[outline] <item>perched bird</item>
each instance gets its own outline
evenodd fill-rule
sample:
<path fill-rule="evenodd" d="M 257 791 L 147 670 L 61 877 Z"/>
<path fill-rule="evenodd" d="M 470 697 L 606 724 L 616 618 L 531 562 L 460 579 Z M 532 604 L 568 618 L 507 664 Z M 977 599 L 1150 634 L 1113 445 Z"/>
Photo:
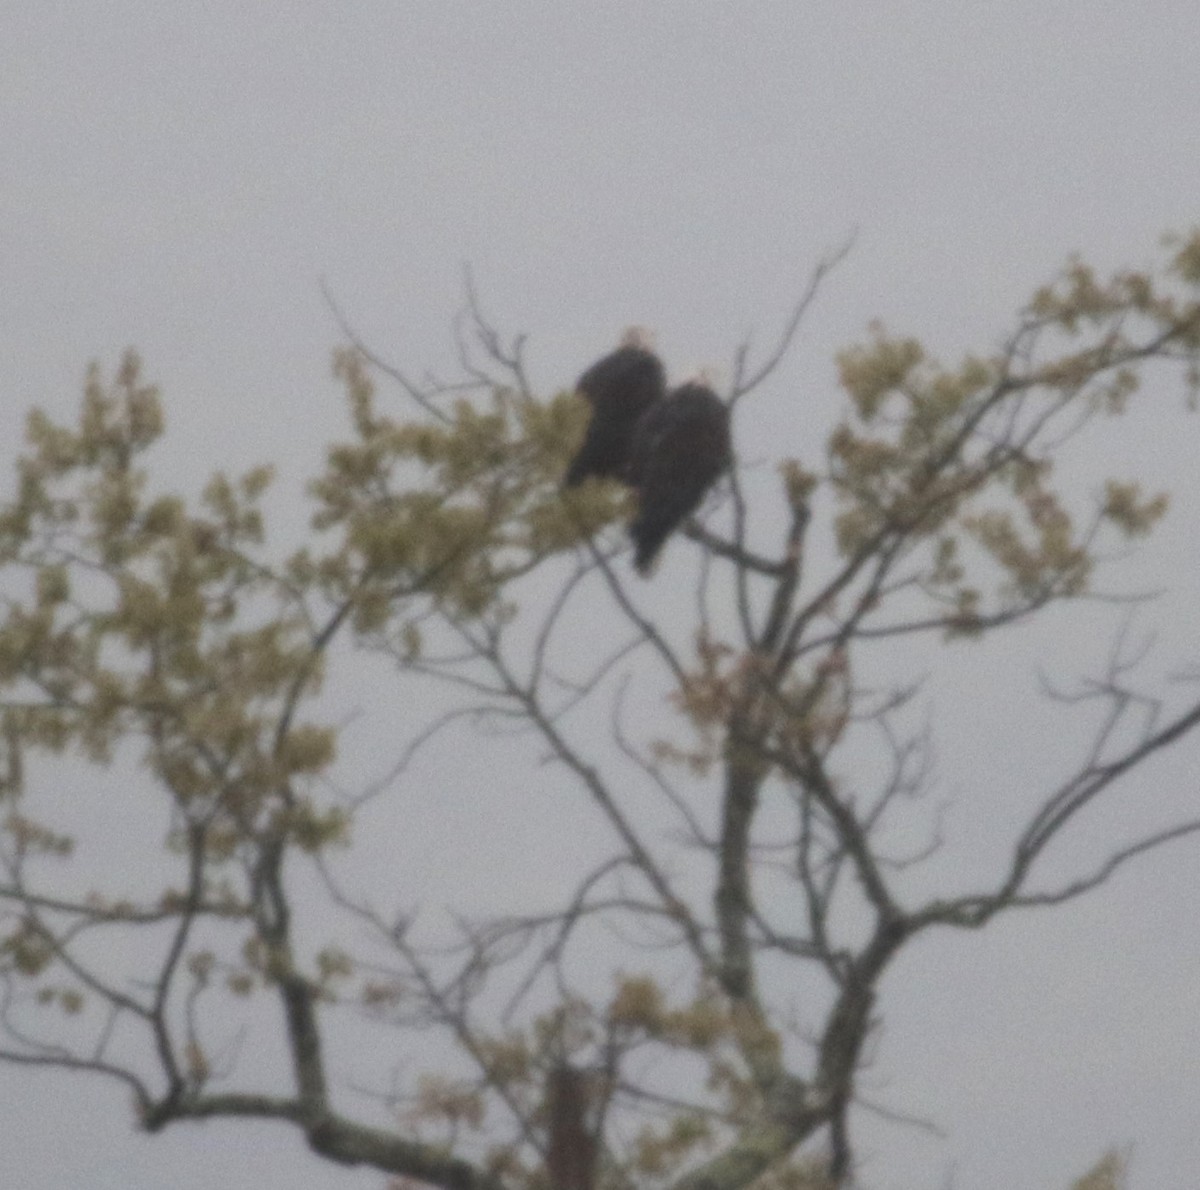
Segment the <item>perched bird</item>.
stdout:
<path fill-rule="evenodd" d="M 664 542 L 676 527 L 697 508 L 705 494 L 731 462 L 729 410 L 702 377 L 684 383 L 647 409 L 636 424 L 626 480 L 638 495 L 638 510 L 629 530 L 635 545 L 635 568 L 645 576 Z"/>
<path fill-rule="evenodd" d="M 626 479 L 630 450 L 636 423 L 645 410 L 664 399 L 666 387 L 664 367 L 654 352 L 649 334 L 643 328 L 632 328 L 625 333 L 618 348 L 589 367 L 578 380 L 575 390 L 591 404 L 591 417 L 584 440 L 568 468 L 563 483 L 568 488 L 576 486 L 589 476 Z"/>

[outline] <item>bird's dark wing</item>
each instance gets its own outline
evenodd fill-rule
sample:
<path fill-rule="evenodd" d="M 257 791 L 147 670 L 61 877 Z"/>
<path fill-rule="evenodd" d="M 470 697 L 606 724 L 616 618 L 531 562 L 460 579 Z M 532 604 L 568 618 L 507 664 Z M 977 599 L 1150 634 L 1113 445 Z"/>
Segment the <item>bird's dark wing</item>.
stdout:
<path fill-rule="evenodd" d="M 630 480 L 639 495 L 639 510 L 629 529 L 635 544 L 635 567 L 645 574 L 669 534 L 698 507 L 704 495 L 729 464 L 731 453 L 728 411 L 712 391 L 700 385 L 684 385 L 644 415 L 637 427 L 630 462 Z"/>
<path fill-rule="evenodd" d="M 591 404 L 592 414 L 584 440 L 572 461 L 564 478 L 564 487 L 575 486 L 588 476 L 625 478 L 636 423 L 646 410 L 662 400 L 665 390 L 665 374 L 661 362 L 651 351 L 628 346 L 620 348 L 591 366 L 579 379 L 576 390 Z"/>

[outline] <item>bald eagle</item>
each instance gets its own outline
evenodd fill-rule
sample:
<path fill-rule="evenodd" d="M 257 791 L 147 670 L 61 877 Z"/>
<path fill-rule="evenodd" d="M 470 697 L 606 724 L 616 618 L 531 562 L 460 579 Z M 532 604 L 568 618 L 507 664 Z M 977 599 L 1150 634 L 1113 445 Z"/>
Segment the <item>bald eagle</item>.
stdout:
<path fill-rule="evenodd" d="M 645 576 L 667 537 L 697 506 L 731 461 L 731 441 L 728 408 L 702 379 L 684 383 L 647 409 L 635 427 L 627 479 L 638 495 L 638 511 L 629 528 L 635 547 L 635 568 Z"/>
<path fill-rule="evenodd" d="M 653 350 L 648 334 L 640 328 L 630 328 L 618 348 L 589 367 L 578 380 L 575 390 L 591 404 L 591 417 L 584 440 L 568 468 L 563 483 L 568 488 L 576 486 L 589 476 L 626 479 L 634 429 L 640 416 L 650 407 L 663 399 L 666 389 L 664 367 Z"/>

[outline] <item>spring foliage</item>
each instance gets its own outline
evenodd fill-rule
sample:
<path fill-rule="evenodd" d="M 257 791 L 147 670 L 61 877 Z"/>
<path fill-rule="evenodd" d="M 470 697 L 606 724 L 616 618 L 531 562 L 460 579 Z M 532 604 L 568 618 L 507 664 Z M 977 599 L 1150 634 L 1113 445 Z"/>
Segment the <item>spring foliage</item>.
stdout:
<path fill-rule="evenodd" d="M 286 557 L 273 546 L 262 511 L 272 468 L 216 474 L 195 501 L 162 487 L 153 456 L 164 427 L 159 395 L 130 351 L 111 377 L 94 366 L 74 425 L 34 412 L 0 520 L 0 796 L 4 800 L 0 972 L 7 989 L 5 1058 L 103 1072 L 131 1089 L 147 1127 L 224 1114 L 290 1119 L 319 1153 L 444 1186 L 544 1185 L 546 1073 L 565 1058 L 588 1067 L 604 1185 L 804 1188 L 833 1184 L 847 1169 L 846 1117 L 882 971 L 907 940 L 932 924 L 974 928 L 1022 898 L 1042 847 L 1106 784 L 1087 770 L 1028 824 L 1001 885 L 967 897 L 901 905 L 872 836 L 911 778 L 902 763 L 877 801 L 840 787 L 829 762 L 864 721 L 882 725 L 900 702 L 873 701 L 854 684 L 856 649 L 891 636 L 966 641 L 1089 591 L 1104 544 L 1144 538 L 1167 512 L 1167 494 L 1120 474 L 1085 496 L 1062 487 L 1054 463 L 1063 445 L 1102 419 L 1134 414 L 1147 365 L 1176 365 L 1190 399 L 1200 388 L 1200 235 L 1178 242 L 1162 275 L 1126 272 L 1104 281 L 1077 260 L 1033 298 L 1000 351 L 947 366 L 879 327 L 838 357 L 844 412 L 824 443 L 780 459 L 773 506 L 747 511 L 735 471 L 731 530 L 692 533 L 729 613 L 676 634 L 650 624 L 628 593 L 616 526 L 633 511 L 620 485 L 592 480 L 564 494 L 559 479 L 581 436 L 587 411 L 568 393 L 544 401 L 525 389 L 521 369 L 467 392 L 425 394 L 412 409 L 381 399 L 370 359 L 356 348 L 335 355 L 352 427 L 311 484 L 311 541 Z M 536 732 L 571 790 L 598 807 L 614 838 L 612 858 L 535 919 L 465 925 L 448 972 L 413 943 L 406 922 L 330 899 L 393 948 L 387 965 L 355 954 L 352 930 L 333 942 L 299 936 L 284 862 L 354 846 L 354 801 L 331 793 L 340 732 L 321 695 L 339 636 L 389 657 L 400 680 L 437 677 L 464 694 L 464 711 L 519 720 Z M 563 727 L 573 707 L 613 697 L 603 679 L 622 652 L 588 678 L 554 683 L 559 614 L 580 590 L 594 615 L 622 621 L 668 678 L 663 718 L 639 743 L 643 775 L 706 857 L 699 897 L 676 888 L 679 857 L 630 808 L 617 779 Z M 71 895 L 72 835 L 38 816 L 36 782 L 57 759 L 137 768 L 136 794 L 161 815 L 172 875 L 152 897 L 130 898 L 115 863 L 111 881 Z M 358 1125 L 335 1112 L 323 1068 L 322 1012 L 340 1004 L 388 1031 L 440 1029 L 449 1042 L 446 1069 L 417 1077 L 397 1101 L 394 1129 Z M 216 1045 L 232 997 L 278 997 L 296 1079 L 271 1096 L 232 1091 Z M 689 969 L 671 988 L 636 968 L 637 946 L 599 984 L 577 987 L 566 955 L 591 922 L 645 931 Z M 778 921 L 756 899 L 755 817 L 768 794 L 795 814 L 789 869 L 806 912 Z M 799 1049 L 759 979 L 762 956 L 812 967 L 828 977 L 829 1012 Z M 502 1018 L 484 988 L 517 957 L 529 964 L 517 984 L 540 991 Z M 149 938 L 138 972 L 114 970 L 93 941 L 126 931 Z M 720 783 L 720 830 L 700 829 L 687 806 L 687 781 Z M 852 895 L 872 923 L 865 943 L 838 938 L 836 905 Z M 836 556 L 805 568 L 808 526 L 823 508 Z M 1128 753 L 1129 764 L 1191 730 L 1191 710 Z M 752 386 L 732 393 L 736 417 L 754 417 Z M 653 1055 L 687 1090 L 651 1075 Z M 1086 1185 L 1114 1183 L 1114 1166 L 1098 1168 Z M 800 1151 L 822 1129 L 826 1147 Z"/>

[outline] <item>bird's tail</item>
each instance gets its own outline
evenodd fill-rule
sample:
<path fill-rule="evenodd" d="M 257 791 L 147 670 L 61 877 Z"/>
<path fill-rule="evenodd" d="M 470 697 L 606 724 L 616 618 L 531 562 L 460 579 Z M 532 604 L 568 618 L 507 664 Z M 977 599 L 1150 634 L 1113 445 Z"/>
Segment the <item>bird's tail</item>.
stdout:
<path fill-rule="evenodd" d="M 630 525 L 629 531 L 635 547 L 634 558 L 634 569 L 643 577 L 649 577 L 653 570 L 655 561 L 666 540 L 690 510 L 684 507 L 659 507 L 649 509 L 643 508 Z"/>

